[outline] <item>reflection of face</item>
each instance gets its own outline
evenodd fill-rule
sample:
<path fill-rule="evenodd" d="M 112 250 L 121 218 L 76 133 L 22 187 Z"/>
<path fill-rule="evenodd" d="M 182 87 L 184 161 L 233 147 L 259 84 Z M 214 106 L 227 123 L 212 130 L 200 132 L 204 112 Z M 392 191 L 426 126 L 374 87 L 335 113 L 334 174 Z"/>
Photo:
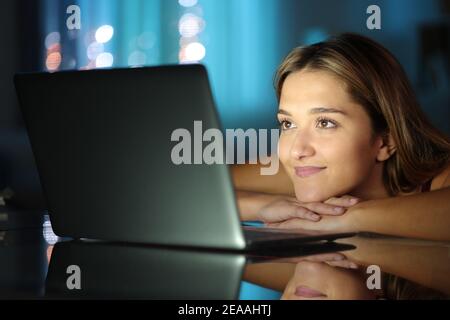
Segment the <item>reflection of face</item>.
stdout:
<path fill-rule="evenodd" d="M 286 79 L 282 89 L 278 116 L 281 126 L 281 134 L 279 142 L 279 158 L 293 182 L 297 199 L 304 202 L 324 201 L 330 198 L 347 194 L 357 195 L 361 189 L 368 189 L 373 181 L 381 182 L 381 171 L 376 161 L 379 148 L 379 139 L 373 137 L 370 118 L 363 108 L 352 100 L 345 87 L 344 83 L 336 77 L 324 71 L 311 71 L 304 70 L 290 74 Z"/>

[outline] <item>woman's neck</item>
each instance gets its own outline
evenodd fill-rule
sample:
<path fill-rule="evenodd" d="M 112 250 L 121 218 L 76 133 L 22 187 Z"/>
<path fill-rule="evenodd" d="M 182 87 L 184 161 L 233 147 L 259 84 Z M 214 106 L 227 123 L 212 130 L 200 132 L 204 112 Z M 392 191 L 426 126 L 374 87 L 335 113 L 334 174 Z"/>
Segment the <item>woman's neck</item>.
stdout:
<path fill-rule="evenodd" d="M 388 191 L 383 181 L 383 163 L 377 163 L 374 168 L 374 169 L 368 179 L 365 180 L 363 184 L 354 189 L 350 194 L 363 200 L 374 200 L 379 199 L 386 198 L 390 196 Z"/>

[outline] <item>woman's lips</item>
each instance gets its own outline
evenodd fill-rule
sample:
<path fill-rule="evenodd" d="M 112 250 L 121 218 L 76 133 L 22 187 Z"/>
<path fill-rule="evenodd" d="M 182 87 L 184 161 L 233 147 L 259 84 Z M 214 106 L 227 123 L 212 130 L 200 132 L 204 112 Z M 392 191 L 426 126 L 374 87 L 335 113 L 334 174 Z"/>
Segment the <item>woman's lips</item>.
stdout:
<path fill-rule="evenodd" d="M 313 289 L 309 288 L 305 286 L 300 286 L 296 288 L 295 295 L 300 297 L 309 298 L 326 297 L 324 296 L 327 296 L 322 293 Z"/>
<path fill-rule="evenodd" d="M 304 166 L 302 167 L 295 167 L 295 174 L 300 177 L 303 178 L 311 176 L 325 169 L 326 167 L 305 166 Z"/>

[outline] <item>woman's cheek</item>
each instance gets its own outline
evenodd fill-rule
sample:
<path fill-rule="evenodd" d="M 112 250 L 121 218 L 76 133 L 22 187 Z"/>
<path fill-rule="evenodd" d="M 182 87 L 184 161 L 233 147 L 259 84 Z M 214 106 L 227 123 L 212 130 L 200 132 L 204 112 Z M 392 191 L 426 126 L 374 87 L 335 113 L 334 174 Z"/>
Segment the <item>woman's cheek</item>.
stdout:
<path fill-rule="evenodd" d="M 346 150 L 346 156 L 339 161 L 337 161 L 333 176 L 335 181 L 340 181 L 341 193 L 346 193 L 350 192 L 366 181 L 370 177 L 373 164 L 373 160 L 370 154 L 370 150 L 366 148 L 358 148 L 350 148 Z"/>
<path fill-rule="evenodd" d="M 328 199 L 332 197 L 343 195 L 349 192 L 354 188 L 358 186 L 367 174 L 365 169 L 367 166 L 367 160 L 358 152 L 356 152 L 356 148 L 352 148 L 341 141 L 336 141 L 333 147 L 322 149 L 322 157 L 325 159 L 327 168 L 320 180 L 320 186 L 316 186 L 320 189 L 316 191 L 321 193 L 317 195 L 318 197 Z"/>
<path fill-rule="evenodd" d="M 278 144 L 278 156 L 280 161 L 286 170 L 288 168 L 289 154 L 290 147 L 289 143 L 289 139 L 282 134 L 280 137 Z"/>

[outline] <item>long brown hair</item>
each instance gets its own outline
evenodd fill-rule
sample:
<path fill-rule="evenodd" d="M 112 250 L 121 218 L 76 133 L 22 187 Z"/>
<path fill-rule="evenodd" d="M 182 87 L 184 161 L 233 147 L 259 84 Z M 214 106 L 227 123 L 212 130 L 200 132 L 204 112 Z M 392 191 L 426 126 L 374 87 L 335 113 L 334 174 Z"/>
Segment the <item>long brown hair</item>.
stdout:
<path fill-rule="evenodd" d="M 283 83 L 289 74 L 306 69 L 327 71 L 343 80 L 347 86 L 348 92 L 355 102 L 363 106 L 370 117 L 374 134 L 380 134 L 386 137 L 391 136 L 396 146 L 396 151 L 384 164 L 384 183 L 390 195 L 396 195 L 400 192 L 410 192 L 439 174 L 450 161 L 450 139 L 430 124 L 418 103 L 403 68 L 393 55 L 385 48 L 371 39 L 357 34 L 346 33 L 309 46 L 295 48 L 285 59 L 280 66 L 275 77 L 275 89 L 280 99 Z"/>

